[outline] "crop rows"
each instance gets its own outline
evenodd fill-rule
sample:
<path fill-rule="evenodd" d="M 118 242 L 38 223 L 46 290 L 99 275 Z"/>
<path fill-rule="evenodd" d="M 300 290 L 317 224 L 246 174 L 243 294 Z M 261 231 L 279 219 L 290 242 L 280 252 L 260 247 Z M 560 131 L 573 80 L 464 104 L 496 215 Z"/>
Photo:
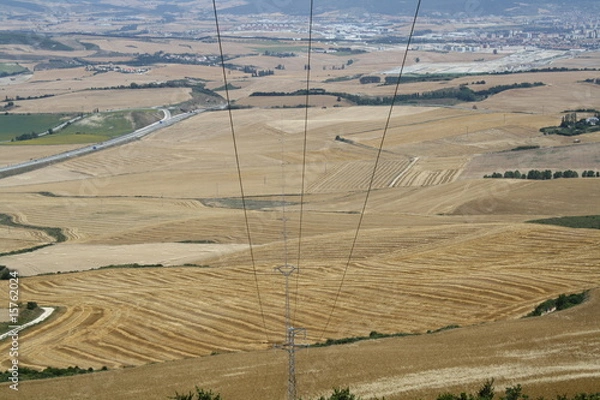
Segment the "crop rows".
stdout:
<path fill-rule="evenodd" d="M 368 189 L 373 173 L 374 162 L 361 161 L 337 164 L 315 183 L 309 186 L 308 192 L 327 192 L 345 190 L 364 190 Z M 389 187 L 394 178 L 403 172 L 409 164 L 409 160 L 382 160 L 379 164 L 372 185 L 373 189 Z"/>
<path fill-rule="evenodd" d="M 452 324 L 465 325 L 525 315 L 535 304 L 560 293 L 591 288 L 600 282 L 596 262 L 600 255 L 600 234 L 554 227 L 523 225 L 517 227 L 485 224 L 405 230 L 370 229 L 360 238 L 351 264 L 346 264 L 349 248 L 341 245 L 352 233 L 326 235 L 305 240 L 304 251 L 311 256 L 301 262 L 295 299 L 299 325 L 309 328 L 308 342 L 327 338 L 364 335 L 373 330 L 384 332 L 421 332 Z M 22 299 L 45 305 L 58 305 L 66 308 L 54 320 L 23 334 L 23 340 L 32 350 L 21 359 L 24 365 L 115 367 L 206 355 L 211 353 L 264 348 L 283 339 L 283 277 L 272 269 L 281 263 L 281 244 L 256 247 L 255 256 L 260 262 L 253 267 L 246 252 L 219 259 L 214 268 L 120 269 L 30 278 L 22 282 Z M 340 287 L 340 296 L 329 327 L 324 327 Z M 256 289 L 257 284 L 261 295 L 263 320 Z M 552 241 L 558 234 L 563 238 L 561 242 Z"/>
<path fill-rule="evenodd" d="M 433 186 L 451 182 L 455 180 L 460 171 L 456 169 L 440 171 L 422 171 L 412 170 L 405 174 L 396 182 L 395 186 Z"/>

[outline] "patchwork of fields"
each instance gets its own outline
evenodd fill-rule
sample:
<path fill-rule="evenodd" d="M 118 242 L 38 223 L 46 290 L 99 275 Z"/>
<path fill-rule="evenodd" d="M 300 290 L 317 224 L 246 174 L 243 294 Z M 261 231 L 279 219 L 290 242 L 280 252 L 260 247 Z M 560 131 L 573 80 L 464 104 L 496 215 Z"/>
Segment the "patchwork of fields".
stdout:
<path fill-rule="evenodd" d="M 590 389 L 600 378 L 598 309 L 600 231 L 525 223 L 542 217 L 600 214 L 600 181 L 593 179 L 559 179 L 543 181 L 481 179 L 488 172 L 537 168 L 599 170 L 598 134 L 587 135 L 576 145 L 571 138 L 542 135 L 539 128 L 559 123 L 563 104 L 600 108 L 595 94 L 575 98 L 567 89 L 580 84 L 581 74 L 519 74 L 524 81 L 547 80 L 551 85 L 493 96 L 474 107 L 395 107 L 383 139 L 388 107 L 358 107 L 330 98 L 310 109 L 252 108 L 204 113 L 127 144 L 0 180 L 0 213 L 11 217 L 12 224 L 0 225 L 0 254 L 23 249 L 21 254 L 1 255 L 0 264 L 21 272 L 20 299 L 59 308 L 49 321 L 20 333 L 25 347 L 18 362 L 26 367 L 107 367 L 113 371 L 61 380 L 62 387 L 52 380 L 23 384 L 22 398 L 81 398 L 81 387 L 91 388 L 97 399 L 172 395 L 197 385 L 212 388 L 235 399 L 250 393 L 255 397 L 274 398 L 285 393 L 285 354 L 271 349 L 284 340 L 284 279 L 274 268 L 289 262 L 300 269 L 291 279 L 293 324 L 308 329 L 304 344 L 381 332 L 420 335 L 302 351 L 297 359 L 303 398 L 316 397 L 335 386 L 351 386 L 360 396 L 396 399 L 429 395 L 443 387 L 475 386 L 495 375 L 501 383 L 528 383 L 545 396 L 541 382 L 561 394 Z M 160 106 L 189 100 L 189 89 L 86 92 L 90 84 L 127 83 L 125 76 L 114 74 L 95 75 L 81 70 L 36 73 L 27 87 L 33 93 L 57 92 L 57 100 L 39 99 L 20 103 L 19 112 L 76 112 L 88 107 Z M 275 90 L 282 85 L 302 86 L 302 63 L 294 58 L 280 79 L 250 79 L 239 71 L 231 75 L 238 104 L 259 104 L 247 95 L 256 90 Z M 538 304 L 560 294 L 592 290 L 590 301 L 580 308 L 535 319 L 520 320 Z M 173 77 L 206 76 L 209 88 L 219 86 L 217 68 L 165 65 L 135 79 L 141 83 Z M 54 146 L 0 146 L 0 166 L 72 148 L 73 144 Z M 390 51 L 377 63 L 365 56 L 357 56 L 359 72 L 395 64 Z M 135 45 L 127 40 L 96 39 L 94 43 L 117 52 Z M 96 269 L 104 265 L 161 263 L 165 267 Z M 315 67 L 315 84 L 343 73 Z M 9 342 L 0 342 L 0 367 L 9 368 Z M 359 83 L 340 81 L 326 84 L 352 92 Z M 364 93 L 378 95 L 390 88 L 364 85 Z M 44 231 L 53 227 L 67 238 L 61 243 Z M 429 335 L 424 333 L 457 324 L 461 329 Z M 328 65 L 337 59 L 325 54 L 315 65 Z M 232 120 L 239 152 L 236 157 L 232 142 Z M 248 210 L 241 210 L 240 179 Z M 134 43 L 159 50 L 160 43 Z M 535 109 L 541 92 L 545 110 Z M 51 245 L 33 252 L 25 250 L 44 244 Z M 538 149 L 513 151 L 523 145 Z M 266 57 L 253 56 L 257 65 Z M 264 99 L 263 107 L 277 105 Z"/>

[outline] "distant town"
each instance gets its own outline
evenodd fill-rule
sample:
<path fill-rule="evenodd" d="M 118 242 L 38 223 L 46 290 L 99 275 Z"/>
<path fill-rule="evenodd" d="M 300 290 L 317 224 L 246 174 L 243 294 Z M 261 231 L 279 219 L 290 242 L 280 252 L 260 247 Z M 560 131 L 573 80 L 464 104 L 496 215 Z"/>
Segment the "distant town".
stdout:
<path fill-rule="evenodd" d="M 525 47 L 550 50 L 591 50 L 600 49 L 600 17 L 598 13 L 573 10 L 569 12 L 541 12 L 537 16 L 457 15 L 453 18 L 444 13 L 434 17 L 423 15 L 419 17 L 413 41 L 414 45 L 425 50 L 452 52 L 479 52 L 500 51 L 504 48 Z M 204 39 L 215 36 L 215 29 L 210 10 L 198 6 L 193 9 L 161 15 L 148 12 L 117 14 L 115 10 L 94 13 L 84 16 L 75 12 L 65 12 L 37 21 L 35 25 L 28 26 L 29 17 L 9 12 L 0 15 L 0 24 L 3 30 L 28 30 L 50 34 L 83 34 L 131 37 L 150 37 Z M 400 16 L 341 11 L 314 16 L 312 38 L 330 45 L 341 43 L 355 46 L 394 45 L 405 43 L 411 19 L 405 16 Z M 307 16 L 275 14 L 223 14 L 221 24 L 222 33 L 228 36 L 296 40 L 304 40 L 308 38 Z"/>

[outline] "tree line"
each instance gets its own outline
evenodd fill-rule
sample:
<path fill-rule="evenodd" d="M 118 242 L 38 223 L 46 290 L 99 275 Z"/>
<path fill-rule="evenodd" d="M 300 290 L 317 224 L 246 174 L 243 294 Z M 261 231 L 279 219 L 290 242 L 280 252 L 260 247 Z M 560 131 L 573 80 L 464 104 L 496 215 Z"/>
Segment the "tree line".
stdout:
<path fill-rule="evenodd" d="M 547 180 L 563 178 L 578 178 L 579 176 L 578 172 L 572 170 L 558 171 L 553 172 L 550 170 L 539 171 L 541 170 L 530 170 L 526 173 L 522 173 L 518 170 L 512 171 L 508 170 L 503 173 L 495 172 L 489 175 L 484 175 L 484 178 L 499 179 L 518 179 L 541 180 Z M 581 178 L 600 178 L 600 171 L 587 170 L 582 172 Z"/>
<path fill-rule="evenodd" d="M 589 78 L 591 79 L 587 79 L 583 82 L 589 83 L 593 83 L 599 85 L 600 85 L 600 78 Z"/>
<path fill-rule="evenodd" d="M 314 95 L 330 95 L 345 99 L 357 105 L 385 106 L 400 102 L 404 102 L 413 103 L 421 101 L 440 100 L 455 100 L 465 102 L 471 102 L 478 101 L 495 94 L 508 90 L 522 88 L 528 88 L 545 85 L 541 82 L 525 83 L 495 86 L 481 91 L 473 91 L 465 85 L 453 88 L 438 89 L 438 90 L 408 94 L 400 94 L 394 97 L 390 96 L 365 96 L 357 95 L 341 92 L 329 92 L 323 89 L 310 89 L 309 94 Z M 292 92 L 254 92 L 249 96 L 290 96 L 307 95 L 306 90 L 299 90 Z M 361 78 L 361 82 L 375 82 L 374 77 L 369 76 Z"/>
<path fill-rule="evenodd" d="M 101 369 L 95 370 L 92 368 L 84 369 L 77 366 L 72 366 L 65 368 L 48 367 L 40 371 L 26 367 L 19 367 L 19 380 L 30 380 L 45 379 L 66 376 L 70 376 L 86 374 L 102 371 L 107 371 L 108 369 L 105 365 Z M 9 370 L 0 373 L 0 381 L 6 382 L 11 375 L 11 371 Z"/>
<path fill-rule="evenodd" d="M 8 102 L 6 103 L 17 101 L 34 100 L 47 98 L 56 96 L 53 94 L 44 94 L 46 95 L 34 96 L 30 96 L 24 97 L 17 95 L 15 98 L 6 96 L 4 102 Z"/>

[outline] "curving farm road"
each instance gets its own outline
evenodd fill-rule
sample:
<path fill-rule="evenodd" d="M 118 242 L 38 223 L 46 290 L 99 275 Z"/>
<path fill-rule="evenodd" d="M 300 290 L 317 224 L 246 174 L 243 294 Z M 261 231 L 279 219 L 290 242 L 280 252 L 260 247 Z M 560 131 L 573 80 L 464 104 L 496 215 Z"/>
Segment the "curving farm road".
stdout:
<path fill-rule="evenodd" d="M 34 325 L 44 321 L 53 313 L 55 309 L 51 307 L 41 307 L 43 312 L 40 316 L 33 320 L 16 328 L 15 328 L 4 334 L 0 335 L 0 341 L 8 337 L 16 334 L 20 331 L 26 328 Z"/>

